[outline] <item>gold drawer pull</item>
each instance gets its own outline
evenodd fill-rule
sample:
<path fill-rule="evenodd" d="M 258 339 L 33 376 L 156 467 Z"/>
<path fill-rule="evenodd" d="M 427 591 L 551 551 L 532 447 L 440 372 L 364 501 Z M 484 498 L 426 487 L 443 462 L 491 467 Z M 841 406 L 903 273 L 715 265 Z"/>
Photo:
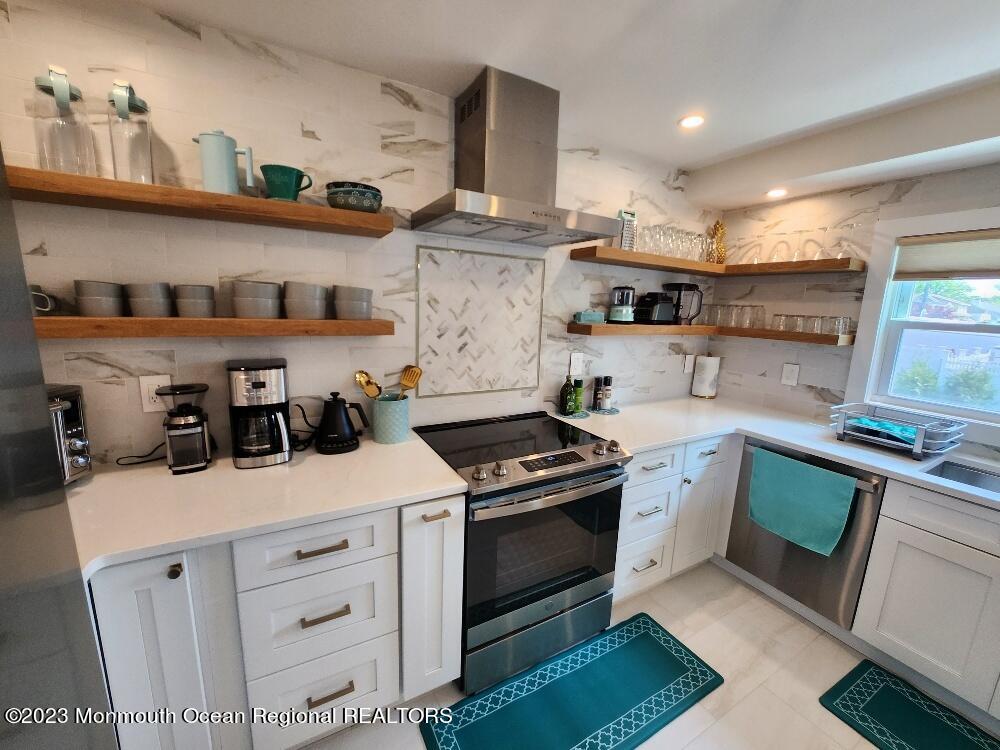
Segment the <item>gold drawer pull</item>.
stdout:
<path fill-rule="evenodd" d="M 663 511 L 663 507 L 657 506 L 649 510 L 638 512 L 638 516 L 645 518 L 651 516 L 655 515 Z"/>
<path fill-rule="evenodd" d="M 345 538 L 340 542 L 327 547 L 309 551 L 296 550 L 295 557 L 300 561 L 327 554 L 347 550 L 349 547 L 349 540 Z"/>
<path fill-rule="evenodd" d="M 308 710 L 312 710 L 320 706 L 345 696 L 355 691 L 355 682 L 352 680 L 348 682 L 347 686 L 341 689 L 322 697 L 315 699 L 311 697 L 307 697 L 307 706 Z"/>
<path fill-rule="evenodd" d="M 650 569 L 654 567 L 658 564 L 656 560 L 650 559 L 648 563 L 638 568 L 633 566 L 632 571 L 636 573 L 640 573 Z"/>
<path fill-rule="evenodd" d="M 449 518 L 451 517 L 451 513 L 448 509 L 444 509 L 444 510 L 434 515 L 422 514 L 422 520 L 426 523 L 430 523 Z"/>
<path fill-rule="evenodd" d="M 661 461 L 661 462 L 651 465 L 643 465 L 641 468 L 645 471 L 653 471 L 669 467 L 670 464 Z"/>
<path fill-rule="evenodd" d="M 351 614 L 351 609 L 350 602 L 338 610 L 311 620 L 304 617 L 300 619 L 300 625 L 302 629 L 305 629 L 347 616 Z"/>

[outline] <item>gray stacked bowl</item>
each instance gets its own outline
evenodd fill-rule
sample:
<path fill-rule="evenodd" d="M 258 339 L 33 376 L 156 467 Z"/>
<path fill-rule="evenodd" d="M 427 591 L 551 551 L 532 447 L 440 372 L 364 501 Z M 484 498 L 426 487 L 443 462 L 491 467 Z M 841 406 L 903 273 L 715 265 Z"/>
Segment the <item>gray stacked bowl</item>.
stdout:
<path fill-rule="evenodd" d="M 128 296 L 129 306 L 133 317 L 172 317 L 172 306 L 169 283 L 161 282 L 155 283 L 131 283 L 125 285 Z"/>
<path fill-rule="evenodd" d="M 364 288 L 334 285 L 333 290 L 335 314 L 336 319 L 351 320 L 370 320 L 372 316 L 372 306 L 373 290 Z"/>
<path fill-rule="evenodd" d="M 124 313 L 123 287 L 119 284 L 108 282 L 85 280 L 74 280 L 74 287 L 77 304 L 80 315 L 87 317 L 121 317 Z"/>
<path fill-rule="evenodd" d="M 215 288 L 210 285 L 179 284 L 174 286 L 174 293 L 178 316 L 186 318 L 210 318 L 215 317 Z"/>
<path fill-rule="evenodd" d="M 233 280 L 233 306 L 236 318 L 256 318 L 275 319 L 280 317 L 281 285 L 277 283 L 251 281 Z"/>
<path fill-rule="evenodd" d="M 284 300 L 286 317 L 290 319 L 317 320 L 325 319 L 327 314 L 328 300 L 328 288 L 322 285 L 291 281 L 285 281 L 284 286 Z"/>

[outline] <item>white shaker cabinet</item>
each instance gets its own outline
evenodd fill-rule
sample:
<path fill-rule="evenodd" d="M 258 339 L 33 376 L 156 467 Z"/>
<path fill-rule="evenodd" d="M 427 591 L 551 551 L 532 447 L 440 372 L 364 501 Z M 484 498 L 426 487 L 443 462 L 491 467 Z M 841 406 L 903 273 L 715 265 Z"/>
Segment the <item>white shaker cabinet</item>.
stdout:
<path fill-rule="evenodd" d="M 686 470 L 682 479 L 671 570 L 671 575 L 712 557 L 716 546 L 717 522 L 725 478 L 724 464 L 716 463 L 696 470 Z"/>
<path fill-rule="evenodd" d="M 461 669 L 461 640 L 464 552 L 465 496 L 455 496 L 403 507 L 400 512 L 402 604 L 402 683 L 404 700 L 419 695 L 459 677 Z"/>
<path fill-rule="evenodd" d="M 853 630 L 856 635 L 982 709 L 989 709 L 1000 675 L 1000 558 L 883 515 L 879 519 Z"/>
<path fill-rule="evenodd" d="M 153 711 L 166 707 L 178 712 L 185 708 L 206 709 L 206 697 L 192 595 L 192 576 L 196 574 L 194 556 L 187 553 L 178 553 L 115 566 L 97 572 L 90 581 L 113 707 L 117 711 Z M 206 724 L 186 723 L 179 720 L 173 724 L 144 723 L 122 724 L 117 726 L 121 750 L 153 750 L 157 748 L 184 748 L 190 750 L 213 747 L 210 731 Z"/>

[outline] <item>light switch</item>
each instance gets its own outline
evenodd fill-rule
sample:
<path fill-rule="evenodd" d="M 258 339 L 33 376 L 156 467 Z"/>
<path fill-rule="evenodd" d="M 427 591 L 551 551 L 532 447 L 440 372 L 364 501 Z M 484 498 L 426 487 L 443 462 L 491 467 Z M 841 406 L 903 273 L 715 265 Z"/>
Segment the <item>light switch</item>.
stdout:
<path fill-rule="evenodd" d="M 783 365 L 781 380 L 781 384 L 785 385 L 794 386 L 798 384 L 799 377 L 800 365 L 787 363 Z"/>

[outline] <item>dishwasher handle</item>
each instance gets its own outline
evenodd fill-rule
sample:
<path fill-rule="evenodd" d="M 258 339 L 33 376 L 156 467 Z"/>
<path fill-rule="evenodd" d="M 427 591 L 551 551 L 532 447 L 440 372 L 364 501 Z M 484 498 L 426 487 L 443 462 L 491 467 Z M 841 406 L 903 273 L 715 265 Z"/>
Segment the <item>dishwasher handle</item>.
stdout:
<path fill-rule="evenodd" d="M 878 491 L 879 485 L 879 480 L 875 480 L 871 482 L 859 479 L 856 482 L 856 488 L 865 493 L 874 494 Z M 754 453 L 758 447 L 750 445 L 744 445 L 744 453 Z"/>

